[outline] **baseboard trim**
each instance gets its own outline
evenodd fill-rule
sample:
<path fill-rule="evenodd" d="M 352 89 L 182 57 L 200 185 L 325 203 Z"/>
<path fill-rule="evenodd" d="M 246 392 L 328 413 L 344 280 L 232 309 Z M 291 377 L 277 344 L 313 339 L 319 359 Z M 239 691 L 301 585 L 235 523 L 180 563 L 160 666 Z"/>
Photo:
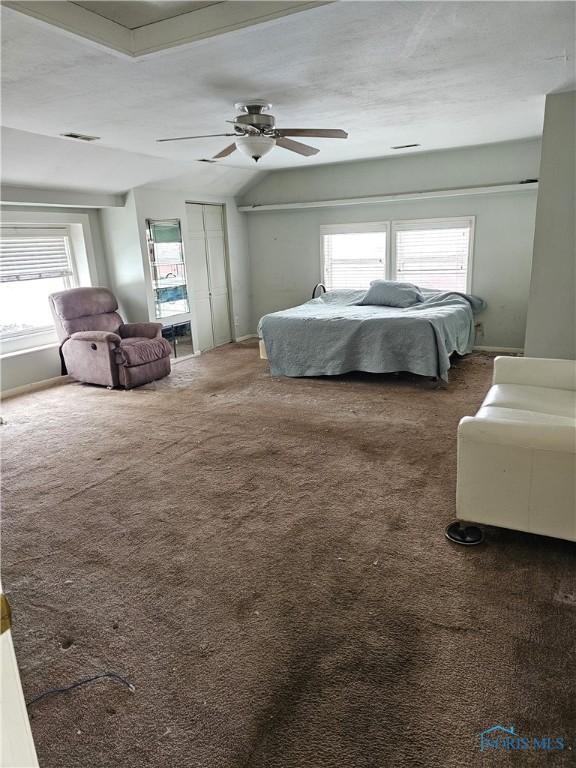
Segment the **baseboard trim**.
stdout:
<path fill-rule="evenodd" d="M 496 352 L 512 354 L 524 354 L 524 348 L 505 347 L 487 346 L 473 346 L 473 351 Z"/>
<path fill-rule="evenodd" d="M 46 389 L 70 383 L 75 380 L 70 376 L 64 375 L 24 385 L 0 392 L 0 400 L 6 400 L 16 396 Z"/>
<path fill-rule="evenodd" d="M 254 334 L 250 334 L 236 337 L 234 340 L 235 342 L 239 342 L 256 338 L 258 338 L 257 334 L 253 333 Z"/>

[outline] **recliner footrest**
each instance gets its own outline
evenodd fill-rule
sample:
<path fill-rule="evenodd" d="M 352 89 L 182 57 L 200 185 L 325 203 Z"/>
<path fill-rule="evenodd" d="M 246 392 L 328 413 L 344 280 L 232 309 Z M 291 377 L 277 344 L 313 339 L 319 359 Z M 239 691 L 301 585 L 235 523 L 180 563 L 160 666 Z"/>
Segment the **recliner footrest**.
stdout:
<path fill-rule="evenodd" d="M 161 337 L 153 339 L 135 337 L 131 338 L 123 339 L 115 351 L 116 359 L 118 365 L 129 367 L 137 366 L 153 362 L 170 356 L 171 352 L 171 346 L 168 341 Z"/>

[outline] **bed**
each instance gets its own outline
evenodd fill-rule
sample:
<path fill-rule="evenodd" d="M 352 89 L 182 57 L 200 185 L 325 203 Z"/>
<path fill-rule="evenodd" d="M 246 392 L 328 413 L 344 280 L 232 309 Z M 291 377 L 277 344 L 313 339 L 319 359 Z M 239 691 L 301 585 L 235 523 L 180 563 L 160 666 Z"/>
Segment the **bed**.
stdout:
<path fill-rule="evenodd" d="M 420 289 L 421 300 L 411 306 L 403 308 L 362 303 L 367 293 L 363 290 L 339 289 L 330 291 L 301 305 L 262 316 L 258 326 L 261 355 L 269 360 L 271 375 L 294 377 L 337 375 L 355 371 L 378 373 L 407 372 L 447 381 L 451 354 L 465 355 L 471 351 L 474 339 L 474 314 L 486 308 L 485 301 L 469 294 Z"/>

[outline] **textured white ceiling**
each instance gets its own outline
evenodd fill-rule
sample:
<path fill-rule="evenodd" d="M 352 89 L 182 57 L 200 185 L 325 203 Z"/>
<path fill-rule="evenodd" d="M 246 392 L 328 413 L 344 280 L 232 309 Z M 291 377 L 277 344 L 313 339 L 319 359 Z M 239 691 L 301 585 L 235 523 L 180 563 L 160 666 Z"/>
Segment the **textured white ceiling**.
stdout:
<path fill-rule="evenodd" d="M 129 29 L 133 29 L 167 19 L 192 11 L 216 4 L 216 2 L 202 2 L 191 0 L 97 0 L 85 1 L 73 0 L 73 3 L 119 24 Z"/>
<path fill-rule="evenodd" d="M 258 172 L 251 166 L 242 168 L 203 164 L 190 159 L 186 162 L 105 147 L 35 134 L 9 128 L 1 128 L 1 155 L 2 181 L 5 185 L 113 193 L 120 192 L 146 184 L 160 184 L 163 180 L 175 178 L 178 186 L 212 195 L 235 195 L 256 179 Z"/>
<path fill-rule="evenodd" d="M 391 146 L 416 142 L 426 150 L 524 138 L 541 134 L 544 94 L 574 85 L 574 3 L 559 2 L 339 2 L 171 50 L 140 60 L 128 60 L 12 10 L 3 9 L 2 124 L 28 134 L 11 134 L 4 147 L 9 160 L 3 174 L 10 183 L 65 185 L 87 189 L 98 179 L 99 188 L 117 192 L 148 180 L 192 172 L 199 167 L 207 176 L 215 166 L 195 164 L 193 160 L 213 155 L 229 142 L 224 138 L 172 144 L 155 144 L 156 137 L 225 132 L 233 103 L 248 96 L 270 99 L 279 127 L 343 128 L 351 132 L 348 140 L 316 140 L 321 153 L 313 158 L 303 158 L 278 148 L 260 162 L 259 171 L 390 155 Z M 55 137 L 69 130 L 103 137 L 97 145 L 74 145 L 55 138 L 64 167 L 54 168 L 49 154 L 27 150 L 41 140 L 29 134 Z M 255 170 L 251 161 L 236 153 L 219 165 Z M 110 163 L 102 180 L 102 152 L 113 152 L 118 161 Z"/>

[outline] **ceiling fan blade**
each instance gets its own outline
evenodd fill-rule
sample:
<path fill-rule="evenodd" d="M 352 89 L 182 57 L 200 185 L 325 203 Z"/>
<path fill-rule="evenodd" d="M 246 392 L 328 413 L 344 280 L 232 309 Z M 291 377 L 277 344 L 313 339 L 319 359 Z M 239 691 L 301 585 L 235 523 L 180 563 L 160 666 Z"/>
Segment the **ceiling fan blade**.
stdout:
<path fill-rule="evenodd" d="M 305 144 L 282 137 L 276 139 L 276 145 L 305 156 L 310 156 L 318 154 L 320 150 Z"/>
<path fill-rule="evenodd" d="M 212 159 L 218 159 L 226 157 L 233 153 L 236 149 L 236 145 L 237 144 L 233 143 L 232 144 L 228 146 L 220 152 L 214 156 L 213 157 Z"/>
<path fill-rule="evenodd" d="M 224 133 L 220 134 L 214 134 L 194 136 L 189 136 L 172 138 L 158 139 L 156 141 L 157 143 L 166 142 L 181 141 L 193 139 L 198 139 L 216 137 L 228 137 L 236 135 L 232 133 Z"/>
<path fill-rule="evenodd" d="M 344 139 L 349 137 L 346 131 L 339 129 L 279 129 L 275 132 L 281 136 L 302 136 L 313 137 L 336 138 L 340 138 Z"/>

